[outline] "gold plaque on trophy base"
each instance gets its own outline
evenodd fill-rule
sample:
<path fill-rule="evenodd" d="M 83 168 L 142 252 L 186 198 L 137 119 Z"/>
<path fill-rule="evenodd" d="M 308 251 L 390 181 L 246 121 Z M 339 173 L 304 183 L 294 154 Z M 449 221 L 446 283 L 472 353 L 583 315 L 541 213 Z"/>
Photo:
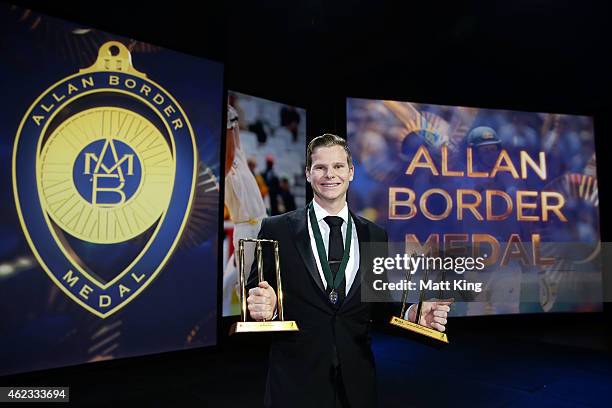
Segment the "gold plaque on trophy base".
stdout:
<path fill-rule="evenodd" d="M 230 329 L 230 335 L 237 333 L 249 333 L 272 332 L 282 332 L 299 331 L 296 321 L 248 321 L 246 322 L 237 322 L 233 324 Z"/>
<path fill-rule="evenodd" d="M 395 316 L 393 316 L 389 323 L 403 329 L 406 329 L 414 332 L 431 338 L 449 344 L 448 339 L 446 334 L 437 330 L 423 326 Z"/>

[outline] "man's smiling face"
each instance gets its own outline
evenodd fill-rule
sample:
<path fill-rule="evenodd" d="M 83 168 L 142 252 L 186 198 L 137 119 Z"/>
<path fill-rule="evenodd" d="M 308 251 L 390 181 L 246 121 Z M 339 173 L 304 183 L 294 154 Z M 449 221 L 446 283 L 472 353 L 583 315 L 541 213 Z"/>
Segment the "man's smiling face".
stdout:
<path fill-rule="evenodd" d="M 321 146 L 314 149 L 311 156 L 312 163 L 310 169 L 306 169 L 306 176 L 312 187 L 314 194 L 320 199 L 329 202 L 335 202 L 338 200 L 346 201 L 346 193 L 348 189 L 350 181 L 352 181 L 354 173 L 354 168 L 349 166 L 347 153 L 342 146 L 336 145 L 327 147 Z"/>

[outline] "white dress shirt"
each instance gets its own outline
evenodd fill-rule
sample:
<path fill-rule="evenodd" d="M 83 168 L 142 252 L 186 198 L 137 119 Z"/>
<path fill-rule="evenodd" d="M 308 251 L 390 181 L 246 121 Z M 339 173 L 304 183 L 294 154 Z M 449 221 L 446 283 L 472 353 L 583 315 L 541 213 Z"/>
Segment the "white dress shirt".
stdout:
<path fill-rule="evenodd" d="M 345 272 L 346 293 L 347 295 L 355 279 L 359 266 L 359 245 L 356 227 L 353 219 L 351 246 L 348 260 Z M 324 218 L 331 215 L 313 199 L 313 205 L 315 214 L 322 237 L 325 248 L 325 253 L 328 254 L 330 228 Z M 311 246 L 319 273 L 324 286 L 327 290 L 327 282 L 322 269 L 310 220 L 310 215 L 307 218 Z M 349 211 L 346 202 L 343 208 L 336 216 L 341 217 L 344 221 L 341 227 L 343 239 L 345 243 L 348 224 Z"/>
<path fill-rule="evenodd" d="M 351 248 L 345 272 L 346 290 L 345 294 L 349 293 L 350 288 L 354 281 L 359 267 L 359 245 L 357 233 L 353 219 L 352 237 L 351 242 Z M 329 225 L 325 222 L 324 218 L 330 214 L 313 200 L 313 205 L 315 212 L 315 216 L 319 226 L 324 244 L 326 253 L 328 253 L 328 245 L 330 229 Z M 312 250 L 321 279 L 325 288 L 327 288 L 327 283 L 321 265 L 310 221 L 310 217 L 308 213 L 307 218 L 308 227 Z M 348 226 L 347 222 L 349 214 L 347 203 L 337 215 L 343 218 L 344 222 L 341 228 L 344 241 L 346 238 L 346 234 Z M 404 319 L 408 320 L 408 317 L 415 304 L 412 304 L 404 314 Z M 274 314 L 272 320 L 276 319 L 278 314 L 275 306 Z"/>
<path fill-rule="evenodd" d="M 351 244 L 351 248 L 345 272 L 346 288 L 346 294 L 348 294 L 349 290 L 355 279 L 359 266 L 359 259 L 360 259 L 358 238 L 354 220 L 353 218 L 353 223 Z M 324 218 L 331 215 L 316 202 L 313 199 L 313 205 L 316 217 L 322 237 L 326 254 L 328 253 L 329 238 L 330 228 Z M 310 216 L 307 216 L 308 227 L 312 250 L 321 279 L 325 288 L 327 288 L 327 283 L 322 269 L 310 220 Z M 347 222 L 349 214 L 347 203 L 337 215 L 342 218 L 344 222 L 341 227 L 343 240 L 345 240 L 348 226 Z M 408 320 L 409 314 L 415 305 L 413 304 L 405 311 L 404 319 Z"/>

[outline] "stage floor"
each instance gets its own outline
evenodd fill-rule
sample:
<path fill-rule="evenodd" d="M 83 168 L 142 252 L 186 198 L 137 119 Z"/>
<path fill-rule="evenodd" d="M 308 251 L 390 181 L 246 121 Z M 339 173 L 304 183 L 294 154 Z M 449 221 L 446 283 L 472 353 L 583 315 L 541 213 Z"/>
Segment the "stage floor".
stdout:
<path fill-rule="evenodd" d="M 528 406 L 547 407 L 610 407 L 610 390 L 612 386 L 612 354 L 608 352 L 504 336 L 450 332 L 451 344 L 440 349 L 385 333 L 374 333 L 373 344 L 377 365 L 381 407 L 524 407 Z M 247 352 L 244 342 L 231 342 L 225 346 L 212 349 L 193 350 L 68 367 L 0 378 L 0 385 L 69 385 L 71 401 L 81 406 L 163 406 L 180 407 L 197 406 L 224 407 L 255 406 L 263 400 L 267 353 L 266 342 L 259 342 Z"/>

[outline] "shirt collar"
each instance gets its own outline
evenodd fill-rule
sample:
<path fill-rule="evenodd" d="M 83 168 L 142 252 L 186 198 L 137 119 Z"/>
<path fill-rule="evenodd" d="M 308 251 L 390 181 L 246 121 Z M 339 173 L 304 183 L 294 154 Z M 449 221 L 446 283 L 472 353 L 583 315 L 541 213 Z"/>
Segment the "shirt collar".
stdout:
<path fill-rule="evenodd" d="M 319 223 L 326 217 L 331 215 L 313 199 L 313 206 L 315 213 L 316 218 Z M 349 214 L 348 207 L 346 201 L 345 204 L 341 211 L 336 215 L 342 218 L 345 223 L 347 223 Z"/>

